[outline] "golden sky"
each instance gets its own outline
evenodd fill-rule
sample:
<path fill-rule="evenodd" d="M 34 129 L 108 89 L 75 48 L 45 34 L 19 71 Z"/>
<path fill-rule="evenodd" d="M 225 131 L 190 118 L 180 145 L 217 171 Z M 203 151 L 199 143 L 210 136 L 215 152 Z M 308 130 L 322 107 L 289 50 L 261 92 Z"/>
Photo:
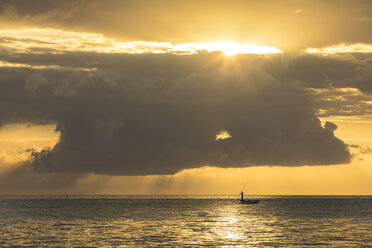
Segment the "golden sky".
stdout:
<path fill-rule="evenodd" d="M 169 1 L 65 1 L 0 1 L 0 194 L 237 194 L 246 182 L 246 192 L 252 194 L 372 194 L 372 33 L 372 3 L 366 0 L 348 1 Z"/>

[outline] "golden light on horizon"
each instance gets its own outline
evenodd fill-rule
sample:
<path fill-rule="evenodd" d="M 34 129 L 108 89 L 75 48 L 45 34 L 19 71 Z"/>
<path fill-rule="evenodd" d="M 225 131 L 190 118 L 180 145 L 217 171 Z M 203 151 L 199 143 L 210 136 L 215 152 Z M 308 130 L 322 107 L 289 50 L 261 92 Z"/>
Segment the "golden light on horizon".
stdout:
<path fill-rule="evenodd" d="M 371 53 L 372 51 L 372 45 L 370 44 L 357 43 L 355 44 L 340 44 L 332 46 L 320 48 L 309 48 L 305 50 L 306 53 L 315 54 L 327 54 L 348 53 Z"/>
<path fill-rule="evenodd" d="M 55 50 L 54 53 L 60 53 L 66 51 L 78 51 L 104 53 L 153 54 L 170 54 L 185 55 L 196 54 L 202 52 L 215 52 L 219 51 L 228 56 L 232 56 L 238 54 L 275 54 L 284 52 L 273 46 L 265 46 L 233 42 L 213 42 L 185 43 L 173 44 L 169 42 L 145 41 L 123 41 L 107 37 L 99 33 L 95 33 L 77 32 L 54 29 L 42 29 L 34 28 L 28 29 L 0 30 L 0 37 L 8 38 L 11 37 L 16 38 L 6 44 L 6 48 L 19 52 L 35 53 L 35 46 L 42 48 L 47 52 L 51 49 Z M 44 53 L 40 48 L 36 53 Z"/>
<path fill-rule="evenodd" d="M 228 56 L 232 56 L 238 54 L 263 54 L 284 53 L 276 47 L 270 46 L 262 46 L 250 44 L 244 44 L 232 42 L 208 42 L 206 43 L 186 43 L 180 44 L 175 46 L 175 50 L 204 51 L 202 50 L 210 52 L 219 51 Z"/>

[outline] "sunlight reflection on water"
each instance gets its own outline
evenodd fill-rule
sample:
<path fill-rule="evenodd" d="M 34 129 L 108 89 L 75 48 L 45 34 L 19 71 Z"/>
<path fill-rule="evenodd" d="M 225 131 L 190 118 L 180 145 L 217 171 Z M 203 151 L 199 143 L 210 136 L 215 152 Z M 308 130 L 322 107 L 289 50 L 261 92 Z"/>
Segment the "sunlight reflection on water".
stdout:
<path fill-rule="evenodd" d="M 256 205 L 239 204 L 233 197 L 145 197 L 104 196 L 90 197 L 76 196 L 68 198 L 52 197 L 0 197 L 0 246 L 26 246 L 30 247 L 51 246 L 87 246 L 92 247 L 115 246 L 188 246 L 192 247 L 203 246 L 322 246 L 326 245 L 335 247 L 372 245 L 372 197 L 350 197 L 346 198 L 336 197 L 261 197 L 261 202 Z"/>

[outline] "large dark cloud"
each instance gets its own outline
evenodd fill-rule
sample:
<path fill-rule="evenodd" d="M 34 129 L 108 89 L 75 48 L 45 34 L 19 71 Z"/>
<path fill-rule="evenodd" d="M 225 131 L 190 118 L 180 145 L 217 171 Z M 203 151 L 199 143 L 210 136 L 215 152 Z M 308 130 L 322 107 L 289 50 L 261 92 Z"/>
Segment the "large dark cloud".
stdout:
<path fill-rule="evenodd" d="M 343 88 L 353 88 L 357 89 L 366 95 L 370 95 L 372 91 L 372 76 L 371 78 L 372 66 L 371 59 L 372 55 L 369 53 L 364 54 L 353 53 L 349 54 L 332 54 L 323 56 L 314 54 L 291 55 L 277 56 L 272 59 L 264 61 L 262 65 L 265 70 L 274 77 L 280 80 L 289 81 L 293 82 L 299 86 L 306 88 L 318 89 Z"/>
<path fill-rule="evenodd" d="M 257 165 L 284 165 L 288 166 L 344 163 L 350 161 L 350 155 L 344 142 L 334 136 L 332 127 L 323 128 L 315 115 L 316 111 L 302 85 L 296 82 L 288 71 L 290 67 L 282 65 L 285 70 L 279 74 L 288 76 L 276 76 L 268 65 L 278 57 L 239 56 L 234 63 L 216 53 L 211 53 L 188 56 L 166 55 L 117 55 L 67 54 L 46 56 L 54 56 L 52 60 L 40 55 L 39 60 L 30 59 L 29 64 L 51 61 L 55 64 L 67 64 L 79 67 L 94 58 L 97 71 L 51 69 L 2 68 L 0 79 L 0 118 L 3 123 L 15 122 L 56 123 L 61 136 L 55 147 L 34 154 L 34 168 L 40 171 L 57 172 L 90 172 L 108 174 L 140 175 L 145 174 L 171 174 L 183 169 L 208 165 L 226 167 L 239 167 Z M 231 138 L 216 141 L 216 134 L 223 130 L 229 131 Z M 25 63 L 29 56 L 19 56 Z"/>
<path fill-rule="evenodd" d="M 147 56 L 147 55 L 116 53 L 112 54 L 106 53 L 63 51 L 51 49 L 40 49 L 36 52 L 25 53 L 21 52 L 15 47 L 14 49 L 3 49 L 0 54 L 0 60 L 6 61 L 12 63 L 18 63 L 36 66 L 48 66 L 52 65 L 67 68 L 93 69 L 115 71 L 120 71 L 132 75 L 145 75 L 149 77 L 158 77 L 167 78 L 185 76 L 191 72 L 201 72 L 210 71 L 223 64 L 228 64 L 225 56 L 221 56 L 218 52 L 202 54 L 191 56 L 183 56 L 181 60 L 176 56 L 169 54 Z M 299 87 L 319 89 L 334 88 L 355 88 L 369 96 L 372 92 L 372 56 L 369 52 L 365 54 L 355 53 L 349 54 L 337 54 L 324 56 L 315 54 L 290 54 L 265 56 L 257 55 L 241 55 L 234 57 L 234 62 L 229 64 L 237 63 L 240 67 L 241 64 L 248 66 L 254 65 L 259 67 L 272 77 L 287 84 L 292 83 Z"/>

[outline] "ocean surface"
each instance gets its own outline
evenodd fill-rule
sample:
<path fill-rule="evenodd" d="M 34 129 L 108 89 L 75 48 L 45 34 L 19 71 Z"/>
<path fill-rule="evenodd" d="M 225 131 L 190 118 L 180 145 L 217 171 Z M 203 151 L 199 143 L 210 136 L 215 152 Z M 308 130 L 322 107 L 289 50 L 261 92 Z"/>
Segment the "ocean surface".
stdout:
<path fill-rule="evenodd" d="M 297 247 L 372 247 L 372 196 L 255 196 L 262 201 L 256 205 L 242 205 L 236 200 L 237 196 L 69 196 L 66 200 L 66 196 L 0 196 L 0 247 L 170 247 Z"/>

